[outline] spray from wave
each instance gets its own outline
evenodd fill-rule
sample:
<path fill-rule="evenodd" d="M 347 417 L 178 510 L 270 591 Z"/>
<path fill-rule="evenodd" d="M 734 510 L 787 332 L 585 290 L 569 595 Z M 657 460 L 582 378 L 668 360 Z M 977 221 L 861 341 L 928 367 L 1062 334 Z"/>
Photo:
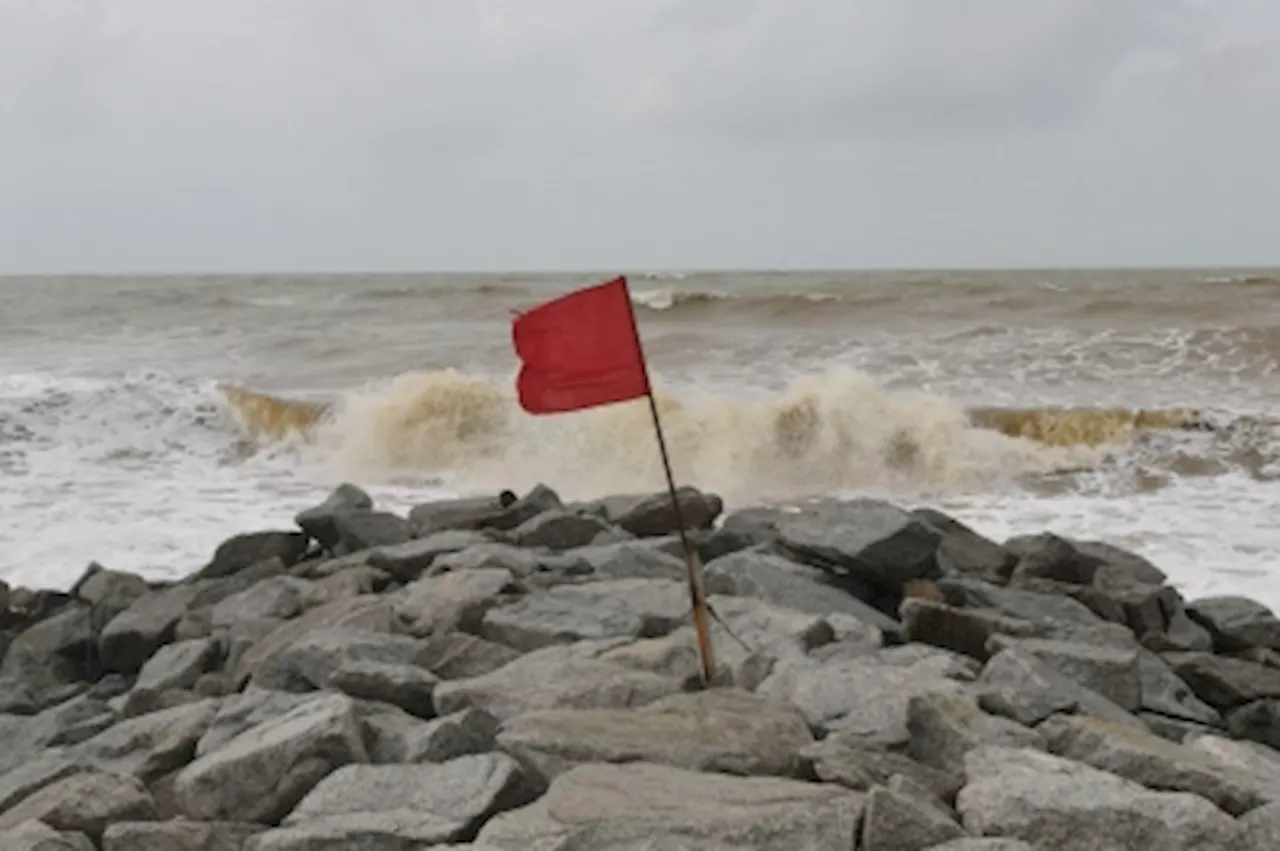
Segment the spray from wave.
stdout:
<path fill-rule="evenodd" d="M 737 499 L 822 493 L 851 489 L 928 492 L 994 488 L 1017 483 L 1023 477 L 1097 465 L 1144 428 L 1186 428 L 1197 420 L 1193 411 L 963 409 L 936 395 L 887 390 L 862 373 L 844 372 L 797 378 L 783 393 L 756 399 L 658 389 L 656 397 L 678 477 Z M 448 370 L 405 374 L 383 384 L 348 393 L 331 404 L 293 401 L 230 386 L 220 388 L 241 426 L 260 440 L 291 440 L 347 478 L 437 476 L 470 488 L 526 487 L 549 480 L 571 497 L 587 497 L 610 492 L 656 490 L 663 481 L 647 403 L 634 402 L 552 417 L 532 417 L 517 407 L 510 383 Z"/>

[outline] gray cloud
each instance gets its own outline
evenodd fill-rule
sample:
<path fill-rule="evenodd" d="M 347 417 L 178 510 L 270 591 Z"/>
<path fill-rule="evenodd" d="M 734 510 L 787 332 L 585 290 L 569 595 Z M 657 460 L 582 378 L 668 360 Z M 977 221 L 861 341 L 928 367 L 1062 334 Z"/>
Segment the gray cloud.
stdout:
<path fill-rule="evenodd" d="M 439 0 L 192 0 L 0 0 L 0 267 L 18 271 L 149 269 L 765 266 L 1251 262 L 1272 261 L 1279 218 L 1266 199 L 1280 195 L 1273 154 L 1280 142 L 1280 7 L 1271 0 L 894 0 L 613 0 L 446 2 Z"/>

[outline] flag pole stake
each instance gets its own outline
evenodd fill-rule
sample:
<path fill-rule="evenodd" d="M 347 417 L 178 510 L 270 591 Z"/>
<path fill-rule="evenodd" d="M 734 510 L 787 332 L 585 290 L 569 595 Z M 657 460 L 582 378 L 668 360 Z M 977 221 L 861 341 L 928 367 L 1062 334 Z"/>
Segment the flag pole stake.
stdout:
<path fill-rule="evenodd" d="M 631 301 L 628 281 L 624 286 L 635 345 L 640 356 L 647 398 L 656 435 L 675 521 L 685 557 L 693 620 L 698 641 L 702 666 L 702 677 L 704 685 L 710 685 L 714 679 L 715 661 L 710 632 L 707 603 L 701 581 L 698 555 L 688 536 L 679 500 L 671 463 L 649 374 L 647 362 L 639 332 L 634 307 Z"/>

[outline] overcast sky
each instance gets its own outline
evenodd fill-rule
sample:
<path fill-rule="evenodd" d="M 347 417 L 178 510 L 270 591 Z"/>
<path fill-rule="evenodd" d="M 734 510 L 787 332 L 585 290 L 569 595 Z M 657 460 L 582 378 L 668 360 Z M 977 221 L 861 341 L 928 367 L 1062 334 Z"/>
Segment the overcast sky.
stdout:
<path fill-rule="evenodd" d="M 447 0 L 0 0 L 0 272 L 242 270 L 1144 265 L 1280 264 L 1280 2 L 1273 0 Z"/>

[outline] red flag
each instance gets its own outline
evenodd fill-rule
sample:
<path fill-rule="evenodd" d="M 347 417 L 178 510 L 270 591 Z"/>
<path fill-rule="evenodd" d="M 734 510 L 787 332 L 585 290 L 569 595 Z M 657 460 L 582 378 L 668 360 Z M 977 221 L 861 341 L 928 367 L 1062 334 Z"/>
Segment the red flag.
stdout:
<path fill-rule="evenodd" d="M 629 400 L 649 394 L 650 388 L 625 277 L 579 290 L 542 304 L 518 316 L 513 324 L 513 342 L 522 366 L 517 383 L 520 405 L 532 415 L 571 411 Z"/>

